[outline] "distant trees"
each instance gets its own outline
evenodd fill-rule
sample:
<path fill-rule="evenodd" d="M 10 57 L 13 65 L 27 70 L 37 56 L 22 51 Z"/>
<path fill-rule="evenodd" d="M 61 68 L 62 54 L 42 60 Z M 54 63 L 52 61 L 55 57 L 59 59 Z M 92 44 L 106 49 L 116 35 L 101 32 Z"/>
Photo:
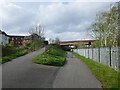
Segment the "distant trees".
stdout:
<path fill-rule="evenodd" d="M 40 25 L 39 24 L 29 29 L 29 32 L 32 36 L 32 34 L 36 34 L 42 38 L 44 37 L 45 31 L 44 33 L 44 28 Z"/>
<path fill-rule="evenodd" d="M 55 44 L 59 44 L 60 42 L 60 40 L 57 36 L 55 39 Z"/>
<path fill-rule="evenodd" d="M 51 39 L 50 37 L 49 42 L 52 44 L 59 44 L 60 42 L 60 41 L 59 37 L 54 38 L 56 39 Z"/>
<path fill-rule="evenodd" d="M 52 44 L 56 41 L 54 39 L 50 38 L 49 40 L 50 44 Z"/>
<path fill-rule="evenodd" d="M 44 33 L 44 29 L 41 25 L 37 25 L 35 26 L 31 28 L 30 28 L 28 32 L 30 33 L 30 37 L 32 40 L 33 43 L 34 41 L 33 45 L 35 49 L 38 48 L 40 48 L 44 46 L 45 36 L 44 38 L 45 31 Z"/>
<path fill-rule="evenodd" d="M 92 34 L 92 36 L 98 39 L 98 40 L 95 46 L 100 47 L 115 46 L 113 47 L 119 46 L 118 43 L 119 36 L 118 29 L 118 17 L 119 13 L 118 12 L 120 11 L 117 4 L 116 4 L 112 6 L 111 4 L 111 9 L 109 11 L 101 12 L 96 15 L 96 21 L 91 25 L 89 29 Z"/>

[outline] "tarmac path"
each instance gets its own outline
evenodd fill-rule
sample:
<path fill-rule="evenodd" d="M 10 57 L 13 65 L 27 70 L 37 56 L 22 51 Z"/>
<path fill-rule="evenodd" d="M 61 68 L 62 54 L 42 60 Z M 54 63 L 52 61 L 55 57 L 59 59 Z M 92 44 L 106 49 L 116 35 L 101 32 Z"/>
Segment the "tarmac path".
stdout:
<path fill-rule="evenodd" d="M 44 47 L 43 49 L 33 52 L 30 53 L 21 57 L 15 59 L 2 65 L 2 88 L 101 88 L 102 85 L 101 84 L 91 72 L 89 68 L 81 61 L 79 60 L 74 56 L 70 53 L 68 52 L 67 62 L 64 66 L 60 67 L 52 66 L 37 64 L 36 64 L 32 62 L 37 55 L 41 54 L 45 51 Z"/>
<path fill-rule="evenodd" d="M 58 72 L 55 80 L 53 86 L 53 88 L 101 88 L 102 85 L 101 84 L 92 73 L 89 68 L 84 64 L 86 63 L 84 63 L 80 60 L 75 57 L 75 56 L 68 52 L 67 63 L 66 65 L 60 68 L 59 72 Z"/>
<path fill-rule="evenodd" d="M 44 51 L 44 47 L 43 49 L 33 52 L 30 53 L 26 55 L 13 60 L 2 65 L 2 88 L 52 88 L 52 84 L 54 80 L 54 76 L 55 77 L 57 72 L 59 68 L 59 67 L 50 66 L 38 64 L 36 64 L 32 62 L 36 56 L 43 53 Z"/>

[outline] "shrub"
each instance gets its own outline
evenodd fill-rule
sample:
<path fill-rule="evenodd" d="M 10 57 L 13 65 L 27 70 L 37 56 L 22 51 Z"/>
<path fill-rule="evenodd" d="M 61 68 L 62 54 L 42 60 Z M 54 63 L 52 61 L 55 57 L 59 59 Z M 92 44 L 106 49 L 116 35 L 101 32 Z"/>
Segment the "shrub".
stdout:
<path fill-rule="evenodd" d="M 11 56 L 6 56 L 0 59 L 0 63 L 4 63 L 16 58 L 24 55 L 28 53 L 27 51 L 21 51 L 23 52 L 19 52 L 15 54 L 9 55 Z"/>
<path fill-rule="evenodd" d="M 50 55 L 44 54 L 37 56 L 33 62 L 39 64 L 43 64 L 57 66 L 63 66 L 65 62 L 65 58 L 63 57 Z"/>
<path fill-rule="evenodd" d="M 58 56 L 54 57 L 52 56 L 49 58 L 48 65 L 61 66 L 63 66 L 65 62 L 65 58 L 63 57 Z"/>
<path fill-rule="evenodd" d="M 66 56 L 66 52 L 61 49 L 54 46 L 55 47 L 53 47 L 49 50 L 43 54 L 39 55 L 35 58 L 33 62 L 39 64 L 51 65 L 56 66 L 63 66 L 65 63 L 67 54 Z"/>
<path fill-rule="evenodd" d="M 46 53 L 56 56 L 64 56 L 65 55 L 63 50 L 61 49 L 56 49 L 58 48 L 54 49 L 53 48 L 51 49 Z"/>
<path fill-rule="evenodd" d="M 25 50 L 23 47 L 15 47 L 8 44 L 7 45 L 3 46 L 5 45 L 2 45 L 2 57 L 9 56 L 13 54 L 15 54 L 19 52 L 21 52 Z"/>
<path fill-rule="evenodd" d="M 42 54 L 42 55 L 37 56 L 33 62 L 36 63 L 41 64 L 39 63 L 45 64 L 49 63 L 48 62 L 47 58 L 48 60 L 48 55 L 46 55 Z"/>

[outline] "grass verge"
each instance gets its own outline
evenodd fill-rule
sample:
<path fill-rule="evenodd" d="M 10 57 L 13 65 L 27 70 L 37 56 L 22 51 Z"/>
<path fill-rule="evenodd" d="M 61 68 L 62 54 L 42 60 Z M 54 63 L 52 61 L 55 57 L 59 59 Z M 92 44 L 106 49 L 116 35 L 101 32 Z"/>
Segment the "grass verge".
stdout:
<path fill-rule="evenodd" d="M 28 53 L 27 51 L 22 51 L 8 56 L 6 56 L 2 58 L 0 58 L 0 63 L 2 63 L 2 64 L 12 60 L 13 59 L 17 58 L 18 57 L 22 56 Z"/>
<path fill-rule="evenodd" d="M 82 61 L 90 68 L 92 72 L 101 83 L 102 83 L 103 87 L 104 88 L 108 88 L 110 89 L 115 88 L 113 89 L 118 88 L 120 89 L 120 72 L 118 72 L 111 68 L 107 66 L 94 61 L 90 59 L 86 58 L 85 57 L 73 52 L 74 55 Z"/>
<path fill-rule="evenodd" d="M 63 66 L 65 63 L 67 54 L 66 53 L 66 52 L 61 49 L 57 47 L 52 47 L 51 49 L 46 52 L 42 54 L 37 56 L 34 60 L 33 62 L 39 64 L 49 65 L 56 66 Z"/>

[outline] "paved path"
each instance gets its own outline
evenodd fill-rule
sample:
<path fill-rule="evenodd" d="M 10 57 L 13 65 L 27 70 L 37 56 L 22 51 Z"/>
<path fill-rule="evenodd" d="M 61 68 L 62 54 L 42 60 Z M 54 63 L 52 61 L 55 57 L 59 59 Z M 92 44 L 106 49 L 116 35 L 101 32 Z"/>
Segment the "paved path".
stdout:
<path fill-rule="evenodd" d="M 52 85 L 57 72 L 59 68 L 60 67 L 58 67 L 43 65 L 32 63 L 33 59 L 38 55 L 44 52 L 44 49 L 42 49 L 28 54 L 26 55 L 13 60 L 2 65 L 2 75 L 3 81 L 2 79 L 3 83 L 2 81 L 3 88 L 52 88 Z"/>
<path fill-rule="evenodd" d="M 0 63 L 0 90 L 2 89 L 2 65 Z"/>
<path fill-rule="evenodd" d="M 2 65 L 2 84 L 3 88 L 97 88 L 101 87 L 101 85 L 100 83 L 91 72 L 84 63 L 76 58 L 72 54 L 68 53 L 68 56 L 66 65 L 60 68 L 61 67 L 50 66 L 38 64 L 32 63 L 33 59 L 38 55 L 43 53 L 44 51 L 44 47 L 43 49 L 30 53 L 26 55 L 13 60 Z"/>
<path fill-rule="evenodd" d="M 81 61 L 79 60 L 74 56 L 70 53 L 68 53 L 67 64 L 64 66 L 60 68 L 59 72 L 58 72 L 55 80 L 53 84 L 53 88 L 101 88 L 101 84 L 91 72 L 87 66 Z"/>

